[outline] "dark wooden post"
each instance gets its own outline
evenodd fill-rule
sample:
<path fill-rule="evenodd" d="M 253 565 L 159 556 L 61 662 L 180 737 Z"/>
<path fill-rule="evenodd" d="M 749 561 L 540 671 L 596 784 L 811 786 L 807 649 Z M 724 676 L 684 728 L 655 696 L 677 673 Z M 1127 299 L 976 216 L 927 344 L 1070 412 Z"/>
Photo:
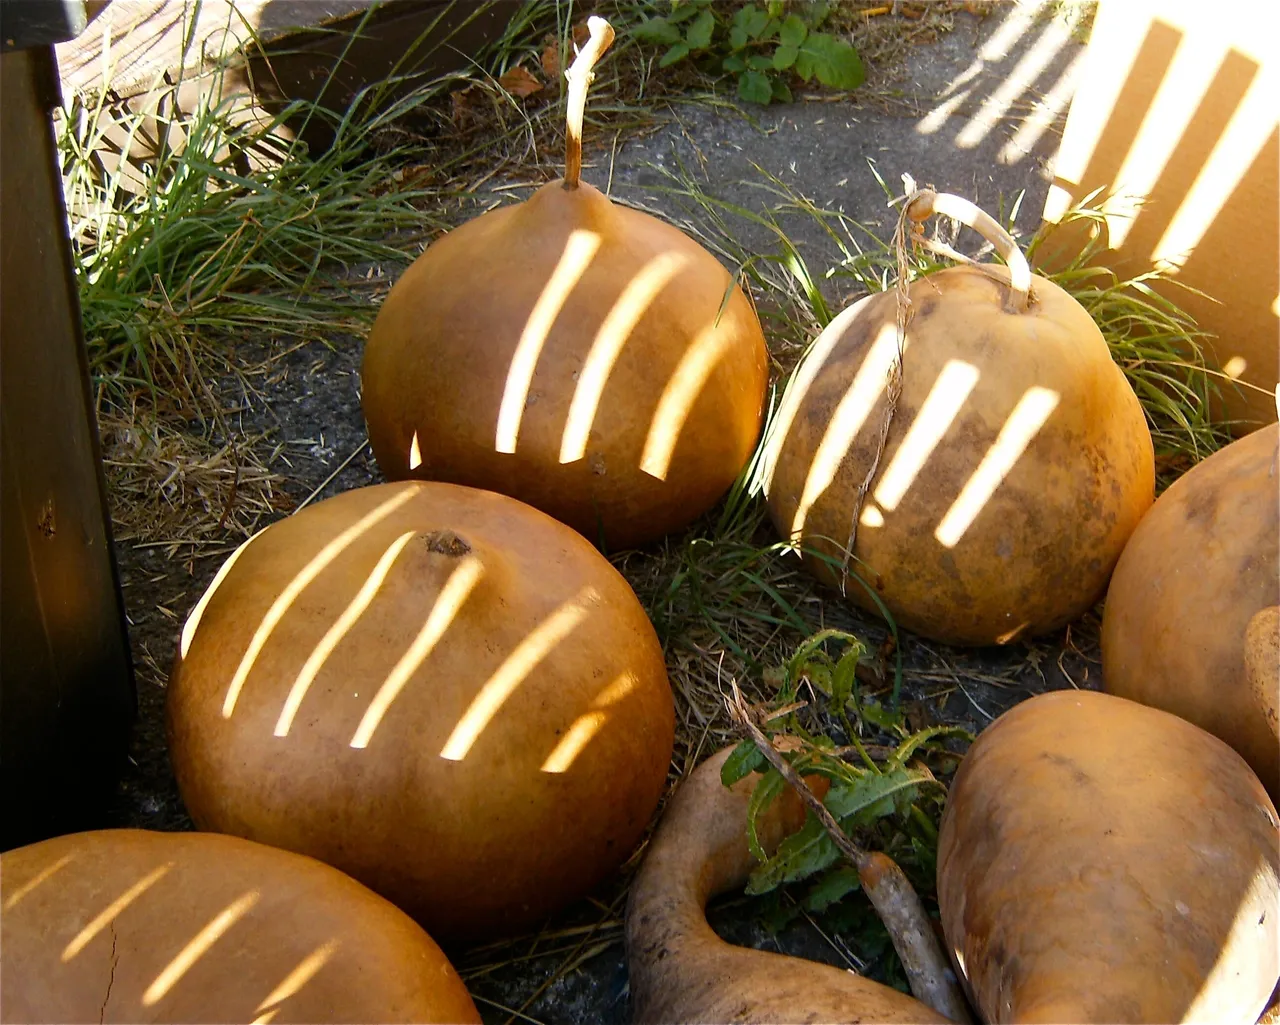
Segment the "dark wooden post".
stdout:
<path fill-rule="evenodd" d="M 90 12 L 82 0 L 29 3 L 5 1 L 0 6 L 0 381 L 0 792 L 0 845 L 6 848 L 59 833 L 97 826 L 125 755 L 136 696 L 112 541 L 50 112 L 60 94 L 52 44 L 82 31 Z"/>

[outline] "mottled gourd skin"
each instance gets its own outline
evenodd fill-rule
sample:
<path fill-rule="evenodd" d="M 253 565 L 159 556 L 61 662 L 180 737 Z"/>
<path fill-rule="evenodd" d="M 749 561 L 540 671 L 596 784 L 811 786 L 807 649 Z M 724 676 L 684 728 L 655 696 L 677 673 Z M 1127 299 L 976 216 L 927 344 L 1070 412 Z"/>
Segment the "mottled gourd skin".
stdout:
<path fill-rule="evenodd" d="M 645 860 L 631 888 L 625 923 L 633 1020 L 638 1025 L 753 1023 L 940 1023 L 948 1020 L 910 996 L 850 972 L 803 959 L 730 945 L 717 937 L 704 916 L 709 897 L 744 884 L 755 862 L 746 842 L 747 806 L 758 776 L 748 777 L 729 789 L 721 785 L 720 773 L 731 747 L 707 759 L 678 787 L 646 852 Z M 761 845 L 770 850 L 803 824 L 806 811 L 790 789 L 779 796 L 757 822 Z"/>
<path fill-rule="evenodd" d="M 1280 973 L 1280 853 L 1276 813 L 1264 788 L 1243 760 L 1220 740 L 1173 715 L 1106 694 L 1069 690 L 1044 694 L 1017 705 L 981 734 L 964 759 L 951 788 L 940 832 L 937 888 L 947 942 L 983 1020 L 988 1022 L 1089 1023 L 1256 1022 Z"/>
<path fill-rule="evenodd" d="M 1280 688 L 1280 661 L 1257 645 L 1253 683 L 1246 664 L 1247 627 L 1262 610 L 1280 604 L 1280 428 L 1273 424 L 1234 442 L 1198 464 L 1166 490 L 1136 530 L 1117 567 L 1107 595 L 1102 632 L 1103 682 L 1109 692 L 1169 711 L 1202 727 L 1232 745 L 1250 764 L 1276 800 L 1280 795 L 1280 733 L 1275 716 L 1276 693 Z"/>
<path fill-rule="evenodd" d="M 769 364 L 761 328 L 749 301 L 716 259 L 675 227 L 613 203 L 585 182 L 572 191 L 553 181 L 524 203 L 498 209 L 468 222 L 430 245 L 389 292 L 368 341 L 362 369 L 363 407 L 375 456 L 388 479 L 428 478 L 500 491 L 535 506 L 612 549 L 639 544 L 685 526 L 718 502 L 748 461 L 759 436 Z"/>
<path fill-rule="evenodd" d="M 579 534 L 528 506 L 494 493 L 438 483 L 401 482 L 348 491 L 273 525 L 250 541 L 189 623 L 168 690 L 170 748 L 183 800 L 199 828 L 243 836 L 311 855 L 344 870 L 412 914 L 442 943 L 487 938 L 537 927 L 547 915 L 588 891 L 626 860 L 647 826 L 664 789 L 674 732 L 673 702 L 660 643 L 627 581 Z"/>
<path fill-rule="evenodd" d="M 914 313 L 907 335 L 902 389 L 880 466 L 863 508 L 852 565 L 901 626 L 945 643 L 972 645 L 1001 643 L 1054 630 L 1084 614 L 1101 595 L 1125 542 L 1154 498 L 1154 449 L 1140 404 L 1088 314 L 1064 291 L 1043 278 L 1033 277 L 1033 303 L 1025 314 L 1004 312 L 1007 286 L 970 267 L 955 267 L 919 279 L 909 287 Z M 796 376 L 813 375 L 807 388 L 790 385 L 768 451 L 773 470 L 767 489 L 770 514 L 779 532 L 840 561 L 850 533 L 854 498 L 872 463 L 885 411 L 885 374 L 896 337 L 896 297 L 888 292 L 865 298 L 830 323 Z M 971 480 L 987 458 L 1008 452 L 1016 457 L 985 503 Z M 1044 421 L 1020 453 L 996 441 L 1022 424 L 1034 426 L 1036 414 Z M 879 606 L 864 587 L 850 579 L 847 598 L 874 613 Z M 811 556 L 806 559 L 818 578 L 837 585 L 839 575 L 828 563 Z M 961 532 L 961 509 L 977 511 Z M 941 414 L 950 403 L 957 410 L 952 420 Z M 940 437 L 928 456 L 927 436 Z M 896 478 L 910 486 L 887 488 Z M 1007 281 L 1004 268 L 990 269 Z"/>
<path fill-rule="evenodd" d="M 0 858 L 1 1018 L 6 1022 L 218 1022 L 327 1023 L 404 1022 L 477 1023 L 481 1020 L 460 978 L 434 941 L 404 913 L 343 874 L 312 859 L 235 838 L 210 834 L 106 830 L 63 836 L 4 853 Z"/>

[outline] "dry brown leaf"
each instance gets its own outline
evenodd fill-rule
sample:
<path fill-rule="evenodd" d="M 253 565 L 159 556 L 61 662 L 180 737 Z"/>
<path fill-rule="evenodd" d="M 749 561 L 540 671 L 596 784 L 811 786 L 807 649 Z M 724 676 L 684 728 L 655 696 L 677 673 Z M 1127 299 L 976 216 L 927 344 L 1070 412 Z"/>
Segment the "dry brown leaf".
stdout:
<path fill-rule="evenodd" d="M 541 56 L 541 64 L 544 75 L 550 80 L 556 79 L 560 73 L 561 63 L 559 45 L 549 36 Z"/>
<path fill-rule="evenodd" d="M 522 66 L 517 66 L 508 71 L 499 78 L 499 84 L 510 94 L 518 98 L 524 98 L 536 94 L 544 88 L 543 84 L 526 69 Z"/>
<path fill-rule="evenodd" d="M 451 118 L 455 126 L 459 126 L 473 116 L 480 91 L 476 84 L 472 84 L 463 89 L 453 90 L 450 94 L 452 106 Z"/>

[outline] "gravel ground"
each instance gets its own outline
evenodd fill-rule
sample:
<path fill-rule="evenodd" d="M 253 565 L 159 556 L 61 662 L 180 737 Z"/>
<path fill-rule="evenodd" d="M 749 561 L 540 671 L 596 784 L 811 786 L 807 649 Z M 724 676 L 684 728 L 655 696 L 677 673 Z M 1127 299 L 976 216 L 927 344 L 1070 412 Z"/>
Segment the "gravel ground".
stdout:
<path fill-rule="evenodd" d="M 889 237 L 894 216 L 866 165 L 872 158 L 886 181 L 896 186 L 902 171 L 991 208 L 1026 189 L 1018 224 L 1028 233 L 1037 225 L 1057 137 L 1051 128 L 1029 143 L 1030 131 L 1017 132 L 1030 100 L 1049 91 L 1081 45 L 1069 40 L 1047 60 L 1051 31 L 1038 24 L 1018 35 L 1012 8 L 982 18 L 960 15 L 953 33 L 910 54 L 900 96 L 886 104 L 836 98 L 754 110 L 740 118 L 693 107 L 681 112 L 681 122 L 617 149 L 611 170 L 613 192 L 653 207 L 670 202 L 644 188 L 661 180 L 660 168 L 683 164 L 706 177 L 706 191 L 750 208 L 761 205 L 760 192 L 743 182 L 753 176 L 752 161 L 820 204 L 840 208 Z M 220 558 L 171 562 L 160 549 L 119 546 L 118 552 L 139 684 L 139 713 L 130 762 L 112 815 L 117 825 L 169 830 L 192 828 L 172 779 L 163 733 L 164 680 L 180 624 L 218 568 Z M 331 348 L 301 348 L 277 361 L 264 403 L 246 398 L 239 416 L 245 430 L 271 429 L 284 449 L 286 490 L 299 503 L 328 480 L 320 498 L 381 479 L 367 448 L 359 400 L 360 338 L 334 337 Z M 1098 683 L 1095 618 L 1089 617 L 1069 634 L 1006 650 L 965 652 L 913 643 L 908 658 L 918 668 L 954 677 L 958 685 L 944 716 L 976 730 L 1017 700 L 1044 689 Z M 608 1022 L 628 1020 L 626 973 L 620 944 L 614 943 L 550 985 L 523 1013 L 542 1022 Z M 803 922 L 776 933 L 762 925 L 758 905 L 737 899 L 713 912 L 713 924 L 727 939 L 842 964 L 840 954 Z M 479 999 L 518 1008 L 561 963 L 556 957 L 522 961 L 470 981 Z M 939 94 L 968 74 L 963 113 L 928 118 Z M 803 251 L 820 263 L 823 241 L 811 224 L 794 226 Z M 831 617 L 874 639 L 877 625 L 833 606 Z M 997 687 L 982 680 L 1009 672 L 1019 666 L 1017 687 Z M 1027 86 L 1009 85 L 1011 72 L 1041 67 Z M 600 160 L 584 176 L 603 185 L 607 164 Z M 507 1015 L 482 1002 L 486 1020 L 505 1021 Z M 1004 101 L 1014 102 L 1014 117 L 992 118 Z M 1003 34 L 1013 38 L 1001 55 Z"/>

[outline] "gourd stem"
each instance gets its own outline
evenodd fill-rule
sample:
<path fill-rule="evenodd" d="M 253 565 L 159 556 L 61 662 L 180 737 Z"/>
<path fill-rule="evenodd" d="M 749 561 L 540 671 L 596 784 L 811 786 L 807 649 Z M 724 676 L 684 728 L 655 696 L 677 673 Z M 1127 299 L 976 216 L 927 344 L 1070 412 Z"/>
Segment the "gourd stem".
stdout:
<path fill-rule="evenodd" d="M 579 185 L 582 156 L 582 131 L 587 91 L 594 77 L 593 68 L 614 40 L 614 30 L 605 19 L 593 15 L 588 20 L 589 39 L 565 74 L 568 84 L 567 107 L 566 159 L 563 181 L 565 189 L 576 189 Z"/>
<path fill-rule="evenodd" d="M 991 243 L 1010 270 L 1009 296 L 1004 309 L 1011 313 L 1023 313 L 1027 311 L 1032 277 L 1030 267 L 1014 239 L 997 221 L 970 201 L 952 194 L 922 190 L 913 194 L 906 204 L 906 215 L 913 221 L 922 222 L 934 213 L 949 217 L 975 230 Z"/>

